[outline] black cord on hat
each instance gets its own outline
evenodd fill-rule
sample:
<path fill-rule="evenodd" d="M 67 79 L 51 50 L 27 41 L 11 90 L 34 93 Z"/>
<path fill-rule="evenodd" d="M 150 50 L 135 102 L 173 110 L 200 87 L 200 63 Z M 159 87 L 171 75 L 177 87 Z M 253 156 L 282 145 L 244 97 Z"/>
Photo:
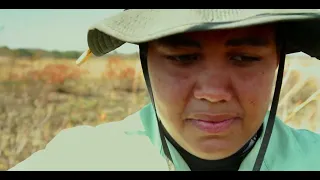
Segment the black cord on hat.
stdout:
<path fill-rule="evenodd" d="M 268 120 L 265 131 L 260 148 L 258 154 L 258 155 L 253 168 L 253 171 L 260 171 L 263 162 L 268 146 L 272 133 L 274 124 L 276 117 L 278 105 L 281 89 L 282 84 L 284 67 L 285 63 L 286 54 L 285 50 L 286 44 L 284 33 L 281 30 L 281 25 L 278 25 L 276 29 L 276 44 L 278 49 L 279 59 L 279 64 L 276 83 L 274 95 Z"/>
<path fill-rule="evenodd" d="M 163 126 L 162 126 L 157 114 L 153 96 L 152 89 L 150 82 L 149 71 L 148 73 L 147 56 L 147 44 L 140 44 L 139 47 L 140 52 L 139 52 L 142 69 L 148 91 L 155 113 L 158 125 L 159 132 L 161 140 L 163 150 L 167 158 L 173 163 L 172 157 L 169 150 L 168 146 L 165 139 L 165 135 L 164 131 Z"/>

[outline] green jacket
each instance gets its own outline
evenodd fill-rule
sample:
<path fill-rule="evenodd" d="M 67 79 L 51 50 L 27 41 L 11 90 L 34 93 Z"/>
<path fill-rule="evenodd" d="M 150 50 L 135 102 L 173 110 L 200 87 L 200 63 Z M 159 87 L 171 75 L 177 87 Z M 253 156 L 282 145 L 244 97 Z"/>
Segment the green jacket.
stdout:
<path fill-rule="evenodd" d="M 122 121 L 103 124 L 96 127 L 85 126 L 81 126 L 64 130 L 55 137 L 46 147 L 46 148 L 35 153 L 33 155 L 9 170 L 9 171 L 18 170 L 122 170 L 154 170 L 165 171 L 169 170 L 168 165 L 161 147 L 161 141 L 153 108 L 150 104 L 134 114 L 129 116 Z M 299 130 L 293 129 L 281 122 L 278 118 L 275 122 L 274 128 L 261 170 L 264 171 L 282 171 L 287 170 L 292 171 L 311 170 L 316 171 L 320 170 L 320 135 L 306 130 Z M 251 171 L 255 162 L 262 138 L 260 138 L 253 149 L 241 164 L 239 171 Z M 175 165 L 175 170 L 182 171 L 190 171 L 189 167 L 172 145 L 168 141 L 168 145 Z"/>

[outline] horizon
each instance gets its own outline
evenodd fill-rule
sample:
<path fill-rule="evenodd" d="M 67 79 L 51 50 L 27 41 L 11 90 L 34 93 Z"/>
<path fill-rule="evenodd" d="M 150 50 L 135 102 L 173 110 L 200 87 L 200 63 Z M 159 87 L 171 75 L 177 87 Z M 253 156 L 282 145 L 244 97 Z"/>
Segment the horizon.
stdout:
<path fill-rule="evenodd" d="M 123 11 L 123 9 L 77 9 L 79 10 L 71 9 L 2 9 L 0 12 L 0 47 L 6 46 L 11 49 L 39 49 L 49 51 L 84 51 L 88 49 L 87 40 L 87 32 L 90 26 L 99 21 Z M 115 51 L 119 53 L 128 54 L 135 53 L 138 49 L 136 45 L 126 43 Z"/>

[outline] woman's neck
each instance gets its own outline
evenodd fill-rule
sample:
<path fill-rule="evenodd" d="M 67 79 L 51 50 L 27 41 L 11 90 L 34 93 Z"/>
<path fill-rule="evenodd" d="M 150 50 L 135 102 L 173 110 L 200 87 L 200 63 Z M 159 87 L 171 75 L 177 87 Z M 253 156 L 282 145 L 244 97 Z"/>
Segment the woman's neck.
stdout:
<path fill-rule="evenodd" d="M 237 171 L 239 168 L 242 162 L 249 152 L 250 152 L 261 135 L 262 126 L 252 139 L 245 144 L 240 150 L 231 156 L 228 157 L 220 160 L 205 160 L 197 157 L 193 155 L 180 146 L 170 135 L 164 128 L 164 130 L 166 138 L 169 140 L 172 145 L 176 148 L 180 155 L 181 155 L 192 171 Z"/>

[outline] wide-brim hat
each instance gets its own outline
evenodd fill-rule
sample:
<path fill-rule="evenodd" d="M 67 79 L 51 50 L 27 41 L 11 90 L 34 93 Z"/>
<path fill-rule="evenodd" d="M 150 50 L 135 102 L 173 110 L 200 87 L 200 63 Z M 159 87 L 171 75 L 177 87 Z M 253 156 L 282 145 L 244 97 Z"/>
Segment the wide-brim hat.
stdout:
<path fill-rule="evenodd" d="M 88 45 L 91 52 L 96 56 L 102 56 L 116 49 L 125 43 L 139 44 L 172 35 L 186 32 L 210 30 L 227 29 L 245 27 L 270 23 L 277 23 L 282 22 L 287 24 L 284 28 L 286 44 L 285 54 L 299 52 L 303 52 L 313 57 L 320 59 L 320 11 L 308 9 L 304 10 L 290 9 L 199 9 L 129 9 L 111 17 L 106 18 L 90 27 L 87 37 Z"/>

